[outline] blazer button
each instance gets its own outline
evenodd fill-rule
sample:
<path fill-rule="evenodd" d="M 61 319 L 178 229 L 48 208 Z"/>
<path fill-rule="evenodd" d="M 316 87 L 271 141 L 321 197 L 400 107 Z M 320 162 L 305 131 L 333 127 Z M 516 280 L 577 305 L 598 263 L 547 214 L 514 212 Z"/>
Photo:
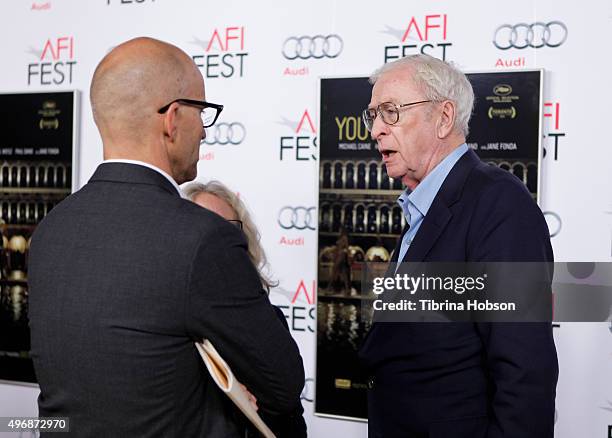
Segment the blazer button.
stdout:
<path fill-rule="evenodd" d="M 371 390 L 374 388 L 375 382 L 375 378 L 372 376 L 368 378 L 367 383 L 367 388 Z"/>

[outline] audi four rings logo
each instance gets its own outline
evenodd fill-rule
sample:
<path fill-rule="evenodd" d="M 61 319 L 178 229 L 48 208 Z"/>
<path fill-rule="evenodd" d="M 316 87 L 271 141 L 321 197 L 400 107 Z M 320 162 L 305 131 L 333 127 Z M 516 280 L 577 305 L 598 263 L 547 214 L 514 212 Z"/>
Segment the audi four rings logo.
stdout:
<path fill-rule="evenodd" d="M 547 211 L 542 213 L 543 214 L 547 223 L 549 230 L 550 237 L 552 238 L 558 235 L 561 231 L 562 226 L 562 222 L 561 217 L 556 213 L 551 211 Z"/>
<path fill-rule="evenodd" d="M 215 144 L 224 145 L 230 144 L 235 145 L 242 143 L 246 135 L 246 129 L 240 122 L 233 122 L 231 123 L 218 123 L 206 129 L 206 137 L 203 141 L 204 144 L 211 145 Z"/>
<path fill-rule="evenodd" d="M 337 34 L 326 35 L 322 35 L 308 36 L 290 37 L 285 40 L 282 51 L 283 56 L 288 60 L 303 59 L 303 60 L 312 58 L 317 59 L 326 58 L 335 58 L 339 56 L 343 49 L 343 39 Z"/>
<path fill-rule="evenodd" d="M 301 206 L 295 207 L 285 206 L 280 211 L 278 217 L 278 224 L 284 229 L 311 230 L 315 230 L 317 217 L 315 213 L 316 207 L 305 207 Z"/>
<path fill-rule="evenodd" d="M 566 41 L 568 33 L 566 25 L 559 21 L 551 21 L 547 23 L 541 22 L 536 22 L 531 24 L 521 23 L 515 25 L 503 24 L 496 29 L 494 36 L 493 43 L 498 49 L 505 50 L 513 48 L 517 49 L 549 47 L 553 48 L 558 47 Z"/>
<path fill-rule="evenodd" d="M 313 402 L 314 400 L 314 392 L 312 387 L 314 386 L 314 379 L 312 378 L 306 378 L 303 390 L 300 397 L 302 401 L 303 400 L 304 400 L 308 402 Z"/>

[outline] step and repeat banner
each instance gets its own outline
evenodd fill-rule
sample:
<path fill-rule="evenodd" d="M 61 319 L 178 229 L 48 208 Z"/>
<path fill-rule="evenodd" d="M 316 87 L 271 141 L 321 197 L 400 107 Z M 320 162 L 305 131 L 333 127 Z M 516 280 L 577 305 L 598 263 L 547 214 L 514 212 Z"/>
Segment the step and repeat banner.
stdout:
<path fill-rule="evenodd" d="M 556 261 L 612 261 L 612 156 L 608 131 L 610 58 L 607 51 L 612 43 L 612 3 L 608 0 L 590 0 L 583 3 L 521 0 L 509 4 L 482 0 L 466 1 L 356 3 L 347 0 L 299 2 L 227 0 L 223 2 L 192 0 L 67 0 L 33 1 L 14 0 L 2 4 L 3 25 L 0 29 L 3 56 L 0 93 L 17 93 L 78 91 L 78 155 L 72 187 L 82 187 L 102 160 L 102 146 L 92 118 L 88 94 L 90 80 L 97 63 L 114 46 L 133 37 L 148 36 L 174 43 L 192 57 L 206 81 L 206 99 L 226 105 L 224 112 L 202 145 L 197 180 L 219 179 L 241 195 L 255 217 L 270 264 L 270 273 L 280 284 L 271 291 L 271 300 L 283 310 L 304 359 L 306 379 L 302 400 L 311 437 L 366 436 L 366 423 L 315 416 L 316 332 L 327 320 L 317 319 L 318 231 L 328 233 L 329 246 L 344 244 L 334 233 L 333 202 L 319 203 L 320 186 L 331 200 L 335 188 L 335 165 L 340 162 L 342 175 L 348 174 L 341 157 L 323 154 L 320 92 L 326 87 L 320 78 L 365 78 L 384 63 L 410 54 L 425 53 L 456 63 L 465 72 L 534 71 L 543 78 L 537 99 L 541 156 L 529 155 L 517 171 L 539 201 L 549 225 Z M 612 437 L 612 323 L 602 323 L 561 323 L 554 328 L 560 363 L 556 425 L 557 437 Z M 381 189 L 380 202 L 389 206 L 371 213 L 383 220 L 376 230 L 369 230 L 368 205 L 363 199 L 364 235 L 371 240 L 355 256 L 385 257 L 386 241 L 377 242 L 375 234 L 394 235 L 394 185 L 369 187 L 384 172 L 374 150 L 357 150 L 355 154 L 365 165 L 352 167 L 352 180 L 357 184 L 363 170 L 365 189 Z M 0 387 L 0 415 L 35 415 L 37 390 L 3 383 Z M 350 113 L 336 132 L 346 136 L 335 143 L 370 143 L 357 115 Z M 27 310 L 27 290 L 14 289 L 2 287 L 2 306 L 15 310 L 14 297 L 18 297 L 20 309 Z M 339 332 L 349 344 L 359 338 L 362 329 L 345 306 L 338 309 L 350 323 Z M 506 79 L 483 84 L 483 96 L 512 96 L 514 91 L 496 85 L 517 86 Z M 494 134 L 486 132 L 472 143 L 487 142 L 481 152 L 491 153 Z M 12 345 L 9 330 L 0 332 L 0 345 Z M 318 281 L 346 281 L 342 271 Z M 349 96 L 368 106 L 368 92 Z M 319 230 L 319 221 L 325 213 L 330 230 Z M 348 412 L 350 407 L 331 406 L 337 413 Z M 6 103 L 1 114 L 19 109 Z M 0 156 L 0 166 L 15 158 Z M 14 244 L 10 251 L 20 251 L 24 245 Z M 0 149 L 12 147 L 2 139 Z M 329 158 L 329 168 L 319 167 Z M 8 195 L 0 189 L 3 202 Z"/>

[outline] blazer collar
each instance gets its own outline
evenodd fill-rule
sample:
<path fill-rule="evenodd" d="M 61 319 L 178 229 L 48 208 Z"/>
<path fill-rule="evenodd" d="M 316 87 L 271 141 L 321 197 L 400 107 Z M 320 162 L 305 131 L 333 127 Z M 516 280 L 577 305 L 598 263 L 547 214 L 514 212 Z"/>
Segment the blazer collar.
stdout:
<path fill-rule="evenodd" d="M 415 262 L 423 261 L 440 236 L 452 217 L 450 207 L 460 199 L 467 179 L 470 173 L 480 162 L 480 159 L 470 148 L 457 162 L 448 175 L 434 199 L 434 200 L 402 262 L 406 262 L 410 261 Z"/>
<path fill-rule="evenodd" d="M 173 195 L 181 197 L 170 181 L 160 173 L 150 168 L 136 164 L 126 163 L 111 162 L 100 164 L 88 182 L 106 181 L 133 184 L 145 184 L 158 186 Z"/>

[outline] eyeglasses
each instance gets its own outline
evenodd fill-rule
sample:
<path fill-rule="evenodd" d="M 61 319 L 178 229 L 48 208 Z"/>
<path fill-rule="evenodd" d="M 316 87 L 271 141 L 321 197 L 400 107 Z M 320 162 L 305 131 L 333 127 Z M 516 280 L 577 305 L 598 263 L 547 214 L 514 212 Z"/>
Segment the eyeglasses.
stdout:
<path fill-rule="evenodd" d="M 380 104 L 375 108 L 367 108 L 363 110 L 362 117 L 364 123 L 367 130 L 371 132 L 374 121 L 379 114 L 385 124 L 392 125 L 396 124 L 399 120 L 399 110 L 402 108 L 427 102 L 431 102 L 431 100 L 423 100 L 415 102 L 403 104 L 396 104 L 392 102 L 385 102 Z"/>
<path fill-rule="evenodd" d="M 188 99 L 176 99 L 164 106 L 158 110 L 158 114 L 164 114 L 169 108 L 173 103 L 178 103 L 197 107 L 201 108 L 200 114 L 204 128 L 212 126 L 216 121 L 224 106 L 222 105 L 211 103 L 204 101 L 200 101 Z"/>
<path fill-rule="evenodd" d="M 227 221 L 238 227 L 241 231 L 243 228 L 243 224 L 241 220 L 233 220 L 231 219 Z"/>

